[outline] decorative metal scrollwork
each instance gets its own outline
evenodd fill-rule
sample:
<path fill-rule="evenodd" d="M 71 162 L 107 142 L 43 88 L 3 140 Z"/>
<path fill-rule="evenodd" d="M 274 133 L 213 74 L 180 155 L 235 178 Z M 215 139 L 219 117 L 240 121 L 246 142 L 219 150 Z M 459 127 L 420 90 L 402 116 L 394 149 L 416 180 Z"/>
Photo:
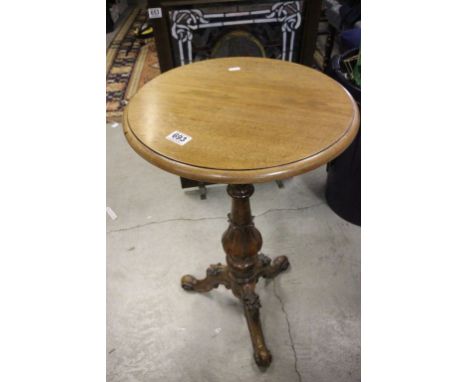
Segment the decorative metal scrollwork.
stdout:
<path fill-rule="evenodd" d="M 300 7 L 299 2 L 295 1 L 287 2 L 276 3 L 271 7 L 272 13 L 266 16 L 266 18 L 271 18 L 275 17 L 278 21 L 282 23 L 282 28 L 281 26 L 283 32 L 291 32 L 296 30 L 300 27 L 301 23 L 301 18 Z"/>
<path fill-rule="evenodd" d="M 225 25 L 241 25 L 261 23 L 281 23 L 281 30 L 283 35 L 282 48 L 282 60 L 292 61 L 295 38 L 295 34 L 302 22 L 300 1 L 275 2 L 270 9 L 246 12 L 241 13 L 237 12 L 217 14 L 204 14 L 200 9 L 184 9 L 171 11 L 171 35 L 178 44 L 180 61 L 181 65 L 192 62 L 192 47 L 193 31 L 203 28 L 219 27 Z"/>
<path fill-rule="evenodd" d="M 198 24 L 206 24 L 210 22 L 204 18 L 204 15 L 201 10 L 194 9 L 192 10 L 177 10 L 172 13 L 172 26 L 171 31 L 173 38 L 179 41 L 184 42 L 192 41 L 193 35 L 192 31 L 198 29 Z"/>

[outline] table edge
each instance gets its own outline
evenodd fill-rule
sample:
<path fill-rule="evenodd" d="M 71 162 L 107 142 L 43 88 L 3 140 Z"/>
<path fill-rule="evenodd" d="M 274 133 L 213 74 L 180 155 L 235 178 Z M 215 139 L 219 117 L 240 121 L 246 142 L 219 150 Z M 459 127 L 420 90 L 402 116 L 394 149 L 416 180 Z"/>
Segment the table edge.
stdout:
<path fill-rule="evenodd" d="M 123 116 L 123 132 L 129 144 L 139 155 L 152 164 L 164 170 L 179 176 L 197 181 L 213 183 L 232 184 L 237 184 L 260 183 L 289 178 L 312 170 L 323 165 L 341 154 L 351 143 L 357 134 L 360 126 L 360 114 L 359 109 L 355 101 L 346 89 L 342 88 L 346 92 L 353 106 L 353 119 L 344 134 L 334 143 L 325 149 L 315 154 L 297 161 L 282 165 L 267 168 L 243 170 L 229 170 L 200 167 L 176 161 L 152 150 L 138 139 L 129 126 L 127 118 L 128 108 L 125 108 Z"/>

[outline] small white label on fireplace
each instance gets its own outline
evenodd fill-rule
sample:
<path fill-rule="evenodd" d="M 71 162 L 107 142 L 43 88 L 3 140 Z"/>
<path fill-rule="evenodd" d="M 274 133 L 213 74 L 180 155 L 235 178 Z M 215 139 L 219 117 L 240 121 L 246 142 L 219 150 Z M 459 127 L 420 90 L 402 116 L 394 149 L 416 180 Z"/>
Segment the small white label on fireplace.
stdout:
<path fill-rule="evenodd" d="M 239 67 L 229 67 L 228 70 L 231 71 L 239 71 L 242 69 Z"/>
<path fill-rule="evenodd" d="M 179 145 L 184 145 L 189 142 L 192 138 L 192 137 L 178 131 L 174 131 L 165 138 Z"/>
<path fill-rule="evenodd" d="M 148 10 L 148 14 L 150 19 L 159 18 L 163 17 L 162 16 L 162 13 L 161 8 L 149 8 Z"/>

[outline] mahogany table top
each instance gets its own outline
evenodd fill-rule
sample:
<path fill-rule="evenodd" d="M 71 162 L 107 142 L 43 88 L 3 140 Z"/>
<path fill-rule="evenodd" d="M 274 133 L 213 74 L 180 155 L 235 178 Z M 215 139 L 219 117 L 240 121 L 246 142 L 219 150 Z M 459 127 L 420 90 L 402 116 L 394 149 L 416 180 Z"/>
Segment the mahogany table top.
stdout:
<path fill-rule="evenodd" d="M 124 133 L 130 145 L 144 158 L 162 169 L 187 178 L 206 182 L 239 184 L 264 182 L 286 178 L 309 171 L 326 163 L 341 153 L 351 143 L 359 128 L 359 110 L 354 100 L 340 84 L 318 71 L 298 64 L 265 58 L 234 57 L 206 60 L 173 69 L 157 77 L 143 86 L 130 101 L 124 112 Z"/>

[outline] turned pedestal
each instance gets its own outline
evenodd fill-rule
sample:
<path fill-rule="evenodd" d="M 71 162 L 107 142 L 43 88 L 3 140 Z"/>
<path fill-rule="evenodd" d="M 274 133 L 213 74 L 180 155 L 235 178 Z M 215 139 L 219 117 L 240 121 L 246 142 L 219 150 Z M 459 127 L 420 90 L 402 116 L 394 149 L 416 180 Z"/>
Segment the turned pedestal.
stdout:
<path fill-rule="evenodd" d="M 259 310 L 261 306 L 259 297 L 255 292 L 256 285 L 260 277 L 273 278 L 289 267 L 289 262 L 286 256 L 276 257 L 273 261 L 266 255 L 259 253 L 262 246 L 262 238 L 260 233 L 253 223 L 249 199 L 255 188 L 250 184 L 244 185 L 228 185 L 227 190 L 232 199 L 231 211 L 228 215 L 229 226 L 222 237 L 223 248 L 226 253 L 226 265 L 218 264 L 211 264 L 206 272 L 206 277 L 200 281 L 191 275 L 183 276 L 181 282 L 183 288 L 188 291 L 207 292 L 223 284 L 227 289 L 231 289 L 233 293 L 243 304 L 254 352 L 255 361 L 259 366 L 266 367 L 271 363 L 272 357 L 266 345 L 261 325 Z"/>

